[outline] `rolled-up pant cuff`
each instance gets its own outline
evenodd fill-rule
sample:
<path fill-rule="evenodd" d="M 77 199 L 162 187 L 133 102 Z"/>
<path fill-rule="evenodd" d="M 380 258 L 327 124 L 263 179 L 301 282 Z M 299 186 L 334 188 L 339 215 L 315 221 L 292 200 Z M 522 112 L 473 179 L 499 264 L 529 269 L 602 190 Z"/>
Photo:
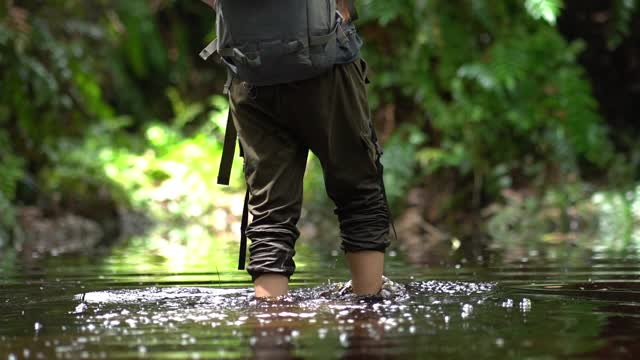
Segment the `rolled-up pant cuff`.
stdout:
<path fill-rule="evenodd" d="M 388 238 L 385 242 L 379 243 L 372 243 L 367 246 L 363 246 L 359 245 L 355 246 L 349 244 L 343 243 L 342 248 L 345 253 L 350 253 L 364 251 L 376 251 L 384 253 L 390 244 Z"/>
<path fill-rule="evenodd" d="M 380 191 L 371 196 L 365 197 L 351 202 L 336 209 L 336 213 L 339 217 L 342 243 L 342 249 L 346 252 L 353 252 L 367 250 L 379 251 L 384 252 L 386 248 L 390 245 L 390 238 L 389 234 L 390 226 L 390 216 L 384 193 Z"/>
<path fill-rule="evenodd" d="M 260 276 L 269 274 L 286 276 L 288 280 L 293 275 L 293 271 L 280 272 L 276 272 L 267 270 L 265 271 L 259 270 L 255 270 L 253 271 L 248 271 L 251 276 L 252 280 L 252 282 L 255 282 Z"/>
<path fill-rule="evenodd" d="M 260 275 L 267 274 L 280 274 L 289 277 L 295 272 L 295 263 L 293 259 L 295 252 L 293 247 L 295 243 L 294 239 L 271 237 L 256 239 L 254 238 L 250 247 L 250 259 L 247 271 L 251 276 L 254 282 Z"/>

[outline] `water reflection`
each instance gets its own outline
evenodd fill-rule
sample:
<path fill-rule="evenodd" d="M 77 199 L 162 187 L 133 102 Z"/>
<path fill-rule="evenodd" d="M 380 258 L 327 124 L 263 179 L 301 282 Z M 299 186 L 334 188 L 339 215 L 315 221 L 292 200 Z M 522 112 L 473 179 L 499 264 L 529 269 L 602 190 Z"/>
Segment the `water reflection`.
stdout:
<path fill-rule="evenodd" d="M 639 303 L 632 301 L 638 285 L 624 285 L 620 283 L 552 283 L 525 286 L 478 282 L 458 282 L 429 280 L 405 283 L 409 296 L 373 301 L 362 301 L 331 295 L 331 285 L 296 288 L 289 297 L 281 301 L 257 301 L 248 288 L 167 287 L 126 288 L 94 291 L 18 305 L 0 315 L 1 320 L 12 327 L 0 329 L 1 350 L 18 356 L 24 349 L 53 358 L 166 358 L 170 357 L 282 359 L 318 358 L 362 358 L 465 357 L 470 353 L 479 358 L 542 356 L 546 355 L 592 354 L 605 349 L 619 351 L 620 346 L 632 352 L 638 337 L 632 330 L 640 330 Z M 23 323 L 16 319 L 20 307 L 30 312 Z M 603 339 L 616 336 L 616 348 Z M 619 297 L 595 296 L 614 292 Z M 625 329 L 614 329 L 624 323 Z"/>
<path fill-rule="evenodd" d="M 134 241 L 114 250 L 110 255 L 49 258 L 27 265 L 17 259 L 0 263 L 0 359 L 13 358 L 253 358 L 257 359 L 344 358 L 473 358 L 484 359 L 504 358 L 629 357 L 640 356 L 640 259 L 636 252 L 614 253 L 576 248 L 560 255 L 560 249 L 526 250 L 527 262 L 486 253 L 480 263 L 453 257 L 446 261 L 460 266 L 410 267 L 399 256 L 389 259 L 387 274 L 405 287 L 405 295 L 379 301 L 365 301 L 336 295 L 334 281 L 347 279 L 346 266 L 326 248 L 300 246 L 301 267 L 294 279 L 291 297 L 279 302 L 257 302 L 243 273 L 232 271 L 236 258 L 211 257 L 176 252 L 177 257 L 187 257 L 188 261 L 167 260 L 167 254 L 156 253 L 154 244 Z M 223 250 L 233 255 L 234 246 L 215 242 L 203 252 Z"/>
<path fill-rule="evenodd" d="M 429 281 L 406 284 L 411 296 L 401 293 L 396 298 L 355 300 L 331 291 L 336 285 L 327 285 L 293 290 L 289 297 L 281 301 L 257 301 L 249 289 L 221 289 L 198 287 L 123 289 L 99 291 L 77 294 L 74 298 L 74 306 L 67 312 L 73 316 L 82 336 L 63 346 L 66 352 L 91 351 L 113 341 L 134 348 L 138 355 L 155 354 L 170 343 L 176 354 L 204 347 L 202 355 L 210 353 L 215 349 L 217 355 L 250 356 L 254 358 L 298 358 L 331 351 L 330 357 L 351 359 L 366 356 L 370 358 L 389 357 L 401 349 L 407 337 L 411 337 L 444 321 L 445 328 L 456 314 L 446 315 L 450 308 L 460 312 L 462 318 L 470 316 L 473 308 L 469 301 L 480 304 L 495 288 L 494 284 L 484 283 L 443 282 Z M 467 299 L 461 309 L 456 310 L 460 298 Z M 430 306 L 425 306 L 424 296 L 429 296 Z"/>

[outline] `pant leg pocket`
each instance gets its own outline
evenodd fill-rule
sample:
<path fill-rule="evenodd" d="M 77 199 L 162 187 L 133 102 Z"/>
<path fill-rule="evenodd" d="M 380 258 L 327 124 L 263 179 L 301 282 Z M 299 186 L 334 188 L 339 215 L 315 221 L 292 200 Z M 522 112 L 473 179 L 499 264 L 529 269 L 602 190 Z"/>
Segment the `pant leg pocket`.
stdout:
<path fill-rule="evenodd" d="M 360 72 L 361 78 L 364 82 L 365 84 L 369 84 L 370 83 L 368 71 L 368 64 L 362 57 L 355 61 L 358 63 L 358 68 Z"/>
<path fill-rule="evenodd" d="M 371 133 L 365 133 L 360 135 L 361 142 L 363 146 L 367 152 L 370 161 L 377 166 L 377 162 L 378 162 L 382 154 L 381 147 L 375 142 L 373 137 Z"/>

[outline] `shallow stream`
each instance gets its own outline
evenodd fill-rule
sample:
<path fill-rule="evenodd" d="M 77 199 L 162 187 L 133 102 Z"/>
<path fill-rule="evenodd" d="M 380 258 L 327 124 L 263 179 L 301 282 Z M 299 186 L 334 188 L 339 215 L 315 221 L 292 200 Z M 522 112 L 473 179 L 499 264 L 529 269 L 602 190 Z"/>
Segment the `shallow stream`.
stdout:
<path fill-rule="evenodd" d="M 386 275 L 403 285 L 407 292 L 383 301 L 359 301 L 334 295 L 335 284 L 349 278 L 338 252 L 320 244 L 298 246 L 298 273 L 293 277 L 291 297 L 281 302 L 259 302 L 253 298 L 246 273 L 235 270 L 235 245 L 205 237 L 200 241 L 164 241 L 140 238 L 91 255 L 33 258 L 10 253 L 0 255 L 0 359 L 77 358 L 165 358 L 345 359 L 376 358 L 493 359 L 640 358 L 640 251 L 610 252 L 567 245 L 546 245 L 533 249 L 527 248 L 486 250 L 478 247 L 457 249 L 441 248 L 437 260 L 416 265 L 405 264 L 401 253 L 392 251 L 388 259 Z"/>

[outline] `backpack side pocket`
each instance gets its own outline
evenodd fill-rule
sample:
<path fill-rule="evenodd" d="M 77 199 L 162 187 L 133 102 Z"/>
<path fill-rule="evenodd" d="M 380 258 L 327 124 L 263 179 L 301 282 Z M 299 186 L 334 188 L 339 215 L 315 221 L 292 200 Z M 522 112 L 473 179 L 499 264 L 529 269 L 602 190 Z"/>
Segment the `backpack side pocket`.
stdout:
<path fill-rule="evenodd" d="M 313 67 L 319 71 L 326 70 L 332 67 L 335 63 L 337 51 L 337 36 L 340 26 L 336 18 L 336 5 L 335 0 L 307 0 L 307 14 L 309 37 L 309 53 Z"/>

